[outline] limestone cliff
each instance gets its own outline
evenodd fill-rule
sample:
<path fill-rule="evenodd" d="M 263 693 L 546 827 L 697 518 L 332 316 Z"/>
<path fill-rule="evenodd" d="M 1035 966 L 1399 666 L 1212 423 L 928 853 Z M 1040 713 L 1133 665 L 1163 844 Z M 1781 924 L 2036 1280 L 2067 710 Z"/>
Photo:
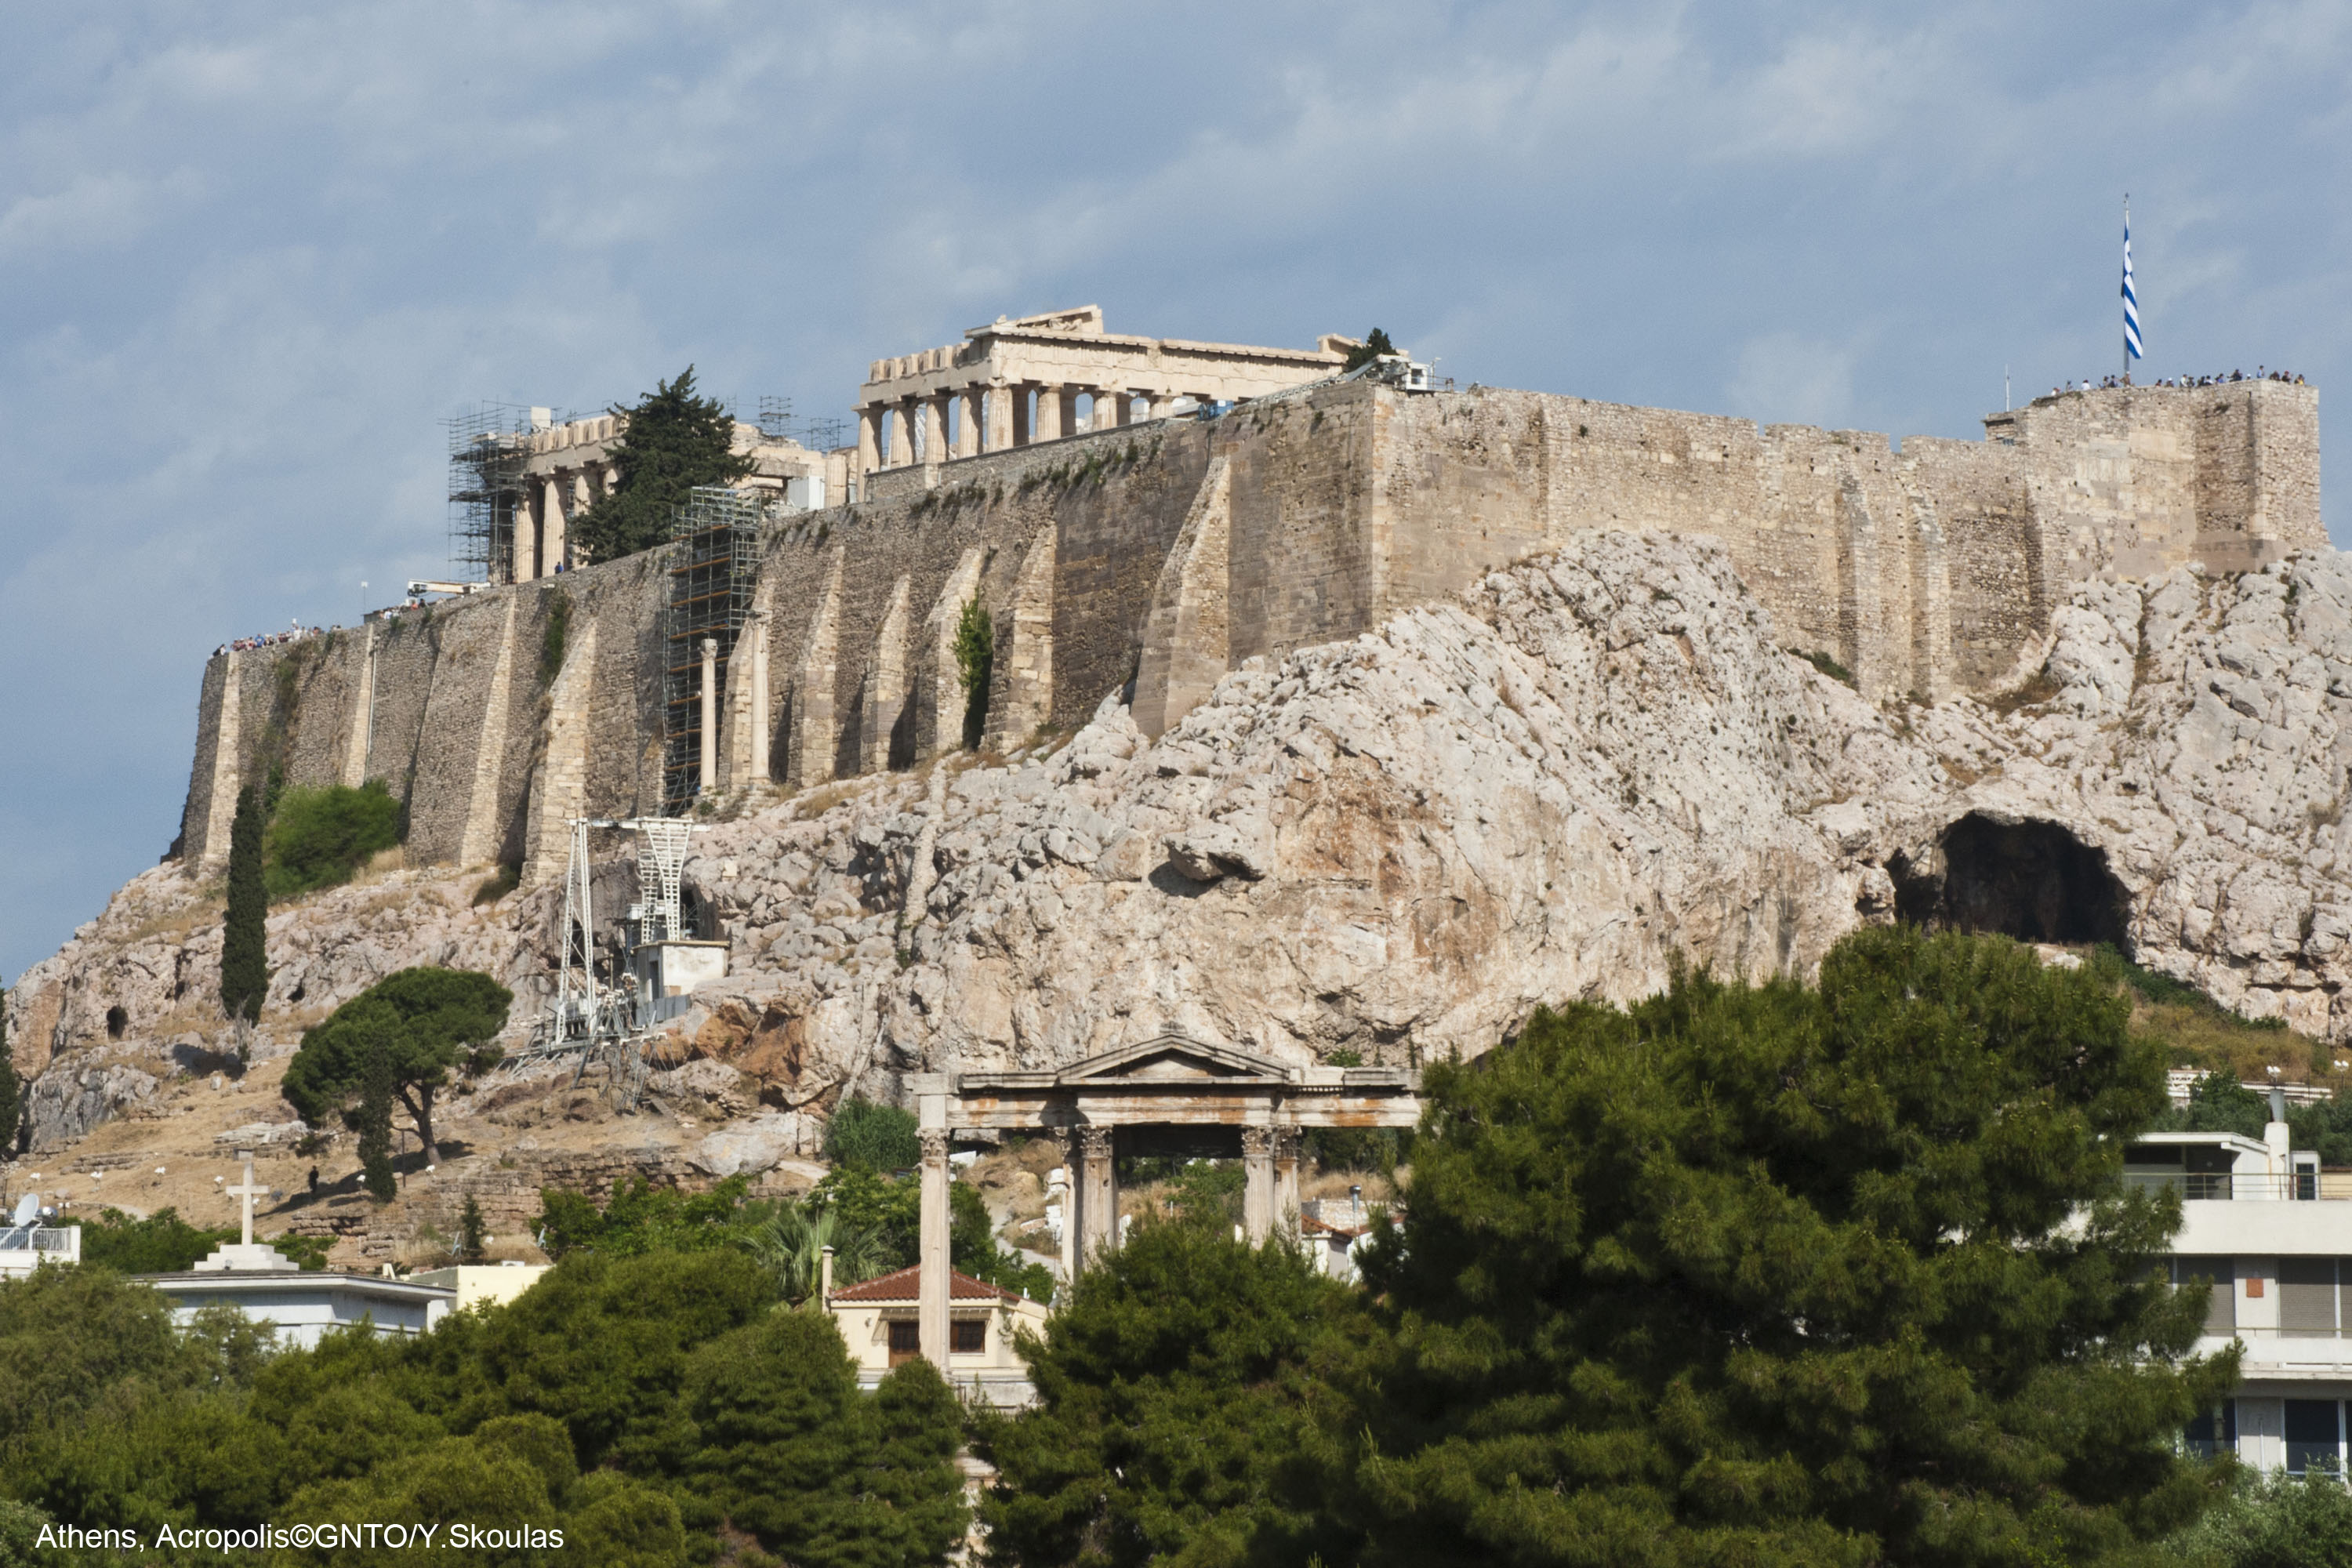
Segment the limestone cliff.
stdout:
<path fill-rule="evenodd" d="M 2342 986 L 2352 971 L 2352 876 L 2336 849 L 2352 752 L 2352 564 L 2333 552 L 2303 552 L 2251 574 L 2083 585 L 2055 615 L 2035 681 L 2009 702 L 1874 705 L 1792 654 L 1712 541 L 1597 531 L 1354 638 L 1244 664 L 1154 743 L 1112 692 L 1085 725 L 994 763 L 958 756 L 747 807 L 698 837 L 688 876 L 733 945 L 732 971 L 673 1026 L 667 1106 L 694 1102 L 700 1168 L 759 1166 L 800 1150 L 841 1092 L 890 1096 L 908 1068 L 1063 1061 L 1170 1028 L 1301 1061 L 1344 1047 L 1384 1062 L 1487 1048 L 1542 1001 L 1647 994 L 1679 953 L 1721 971 L 1806 973 L 1843 931 L 1904 913 L 2063 941 L 2114 940 L 2241 1010 L 2336 1040 L 2352 1034 Z M 53 1148 L 219 1064 L 213 995 L 219 915 L 197 885 L 170 865 L 140 878 L 8 997 L 12 1041 L 35 1084 L 34 1139 Z M 483 967 L 518 988 L 518 1024 L 541 1002 L 557 901 L 552 889 L 472 907 L 473 875 L 409 871 L 315 897 L 272 915 L 264 1061 L 290 1051 L 299 1026 L 393 968 L 432 962 Z"/>

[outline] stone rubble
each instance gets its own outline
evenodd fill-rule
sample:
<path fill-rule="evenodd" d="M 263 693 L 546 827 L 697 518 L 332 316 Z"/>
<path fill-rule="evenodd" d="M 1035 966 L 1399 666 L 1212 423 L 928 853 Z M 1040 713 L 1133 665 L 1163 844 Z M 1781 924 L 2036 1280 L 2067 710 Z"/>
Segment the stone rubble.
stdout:
<path fill-rule="evenodd" d="M 697 837 L 687 880 L 733 948 L 730 976 L 698 992 L 647 1086 L 656 1101 L 719 1121 L 686 1155 L 712 1176 L 815 1152 L 824 1118 L 845 1092 L 895 1099 L 902 1072 L 954 1066 L 1046 1067 L 1171 1029 L 1302 1063 L 1344 1050 L 1398 1065 L 1488 1047 L 1544 1002 L 1633 999 L 1661 987 L 1679 956 L 1732 973 L 1806 973 L 1856 924 L 1885 921 L 1957 819 L 2054 823 L 2105 856 L 2126 895 L 2137 956 L 2244 1013 L 2334 1040 L 2352 1036 L 2352 870 L 2337 856 L 2352 751 L 2352 564 L 2335 552 L 2305 552 L 2253 574 L 2079 584 L 2053 615 L 2046 659 L 2013 703 L 1874 706 L 1788 651 L 1712 540 L 1597 531 L 1360 637 L 1246 663 L 1154 743 L 1114 692 L 1086 726 L 989 765 L 961 754 L 794 799 L 734 804 Z M 7 997 L 10 1039 L 31 1074 L 34 1144 L 51 1147 L 152 1100 L 160 1078 L 217 1070 L 234 1050 L 217 1018 L 218 901 L 169 864 L 142 875 Z M 403 872 L 300 900 L 270 917 L 271 993 L 256 1058 L 290 1053 L 302 1027 L 386 973 L 415 963 L 482 968 L 517 989 L 518 1026 L 544 1003 L 560 889 L 471 904 L 478 869 Z"/>

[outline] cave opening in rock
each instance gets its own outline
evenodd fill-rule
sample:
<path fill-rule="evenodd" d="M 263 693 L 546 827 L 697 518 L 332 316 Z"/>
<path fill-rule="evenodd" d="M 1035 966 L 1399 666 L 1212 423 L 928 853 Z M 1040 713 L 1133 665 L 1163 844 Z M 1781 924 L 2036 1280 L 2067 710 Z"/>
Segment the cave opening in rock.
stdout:
<path fill-rule="evenodd" d="M 2128 952 L 2128 896 L 2109 868 L 2105 851 L 2086 844 L 2059 824 L 2036 820 L 2005 823 L 1971 812 L 1944 830 L 1932 866 L 1916 866 L 1898 860 L 1894 867 L 1899 919 L 1932 928 L 2007 934 L 2021 941 L 2076 944 L 2109 942 Z"/>
<path fill-rule="evenodd" d="M 106 1016 L 106 1029 L 110 1037 L 118 1040 L 123 1037 L 127 1030 L 129 1020 L 127 1009 L 119 1004 L 109 1007 Z"/>

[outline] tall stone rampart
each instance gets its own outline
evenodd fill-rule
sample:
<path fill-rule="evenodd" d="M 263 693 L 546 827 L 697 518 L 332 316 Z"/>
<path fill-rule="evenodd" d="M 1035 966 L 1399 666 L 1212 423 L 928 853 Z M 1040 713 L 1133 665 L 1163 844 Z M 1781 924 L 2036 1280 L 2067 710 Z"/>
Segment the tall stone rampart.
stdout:
<path fill-rule="evenodd" d="M 1833 656 L 1873 699 L 1995 689 L 2036 668 L 2070 584 L 2106 574 L 2141 577 L 2189 561 L 2240 571 L 2326 539 L 2318 507 L 2316 392 L 2273 383 L 2063 395 L 1989 420 L 1985 442 L 1831 431 L 1496 389 L 1412 395 L 1361 380 L 1265 398 L 1215 420 L 1166 419 L 873 476 L 863 503 L 791 517 L 761 541 L 751 619 L 723 673 L 715 791 L 797 788 L 911 763 L 961 742 L 965 703 L 951 645 L 966 603 L 978 600 L 994 626 L 995 668 L 982 734 L 993 748 L 1084 721 L 1105 694 L 1134 681 L 1137 720 L 1151 733 L 1177 722 L 1225 669 L 1362 632 L 1581 530 L 1615 527 L 1720 537 L 1786 647 Z M 406 802 L 412 860 L 560 866 L 564 819 L 661 810 L 666 607 L 672 549 L 449 601 L 333 637 L 217 657 L 206 670 L 182 847 L 192 864 L 220 864 L 236 788 L 278 768 L 297 785 L 381 778 Z M 557 598 L 567 607 L 560 647 L 548 631 Z"/>

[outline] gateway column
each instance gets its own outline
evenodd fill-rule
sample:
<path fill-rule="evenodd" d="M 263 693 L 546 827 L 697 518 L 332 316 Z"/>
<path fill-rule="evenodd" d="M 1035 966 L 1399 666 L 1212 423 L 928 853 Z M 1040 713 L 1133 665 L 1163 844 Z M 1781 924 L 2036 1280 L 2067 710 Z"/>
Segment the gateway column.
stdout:
<path fill-rule="evenodd" d="M 1113 1128 L 1086 1125 L 1078 1130 L 1078 1204 L 1080 1226 L 1078 1264 L 1082 1269 L 1118 1244 L 1118 1203 Z"/>
<path fill-rule="evenodd" d="M 1253 1247 L 1263 1245 L 1273 1232 L 1275 1198 L 1274 1130 L 1268 1127 L 1244 1127 L 1241 1133 L 1244 1168 L 1244 1224 L 1246 1241 Z"/>
<path fill-rule="evenodd" d="M 949 1132 L 944 1127 L 925 1127 L 919 1131 L 920 1173 L 918 1312 L 919 1345 L 944 1376 L 949 1368 L 950 1285 L 949 1240 L 950 1226 Z"/>

